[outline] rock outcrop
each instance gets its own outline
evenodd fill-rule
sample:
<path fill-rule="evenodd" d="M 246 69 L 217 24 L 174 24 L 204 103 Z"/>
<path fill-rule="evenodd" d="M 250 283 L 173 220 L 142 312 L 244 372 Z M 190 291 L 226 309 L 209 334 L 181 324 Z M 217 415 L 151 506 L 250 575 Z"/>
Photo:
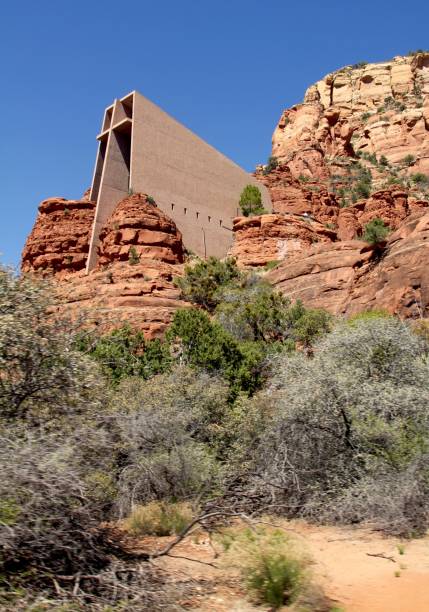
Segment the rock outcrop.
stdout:
<path fill-rule="evenodd" d="M 396 57 L 390 61 L 371 64 L 364 63 L 354 66 L 347 66 L 328 75 L 307 89 L 304 102 L 284 111 L 273 134 L 273 154 L 279 161 L 288 165 L 294 177 L 303 176 L 325 180 L 339 171 L 331 164 L 336 158 L 351 157 L 364 153 L 384 156 L 389 163 L 398 164 L 407 156 L 412 156 L 414 160 L 410 172 L 429 173 L 429 53 L 419 53 L 404 57 Z"/>
<path fill-rule="evenodd" d="M 23 272 L 34 272 L 52 276 L 56 297 L 55 310 L 87 327 L 97 327 L 102 333 L 127 323 L 143 330 L 148 339 L 162 336 L 176 309 L 188 306 L 180 298 L 180 291 L 174 286 L 173 278 L 182 274 L 183 250 L 182 237 L 174 222 L 166 215 L 144 194 L 134 194 L 121 201 L 100 232 L 97 268 L 87 275 L 84 270 L 88 251 L 89 240 L 95 208 L 94 204 L 86 199 L 76 201 L 54 198 L 42 202 L 35 226 L 27 241 L 23 254 L 22 268 Z"/>
<path fill-rule="evenodd" d="M 375 308 L 384 309 L 393 314 L 408 318 L 429 317 L 429 212 L 421 211 L 412 215 L 401 224 L 397 231 L 391 234 L 383 251 L 376 247 L 360 241 L 353 240 L 312 246 L 304 255 L 292 257 L 267 274 L 267 279 L 282 292 L 293 299 L 301 299 L 307 306 L 323 308 L 334 314 L 351 314 Z"/>
<path fill-rule="evenodd" d="M 102 267 L 116 261 L 121 261 L 151 259 L 158 260 L 173 264 L 183 262 L 183 250 L 182 237 L 174 222 L 143 194 L 134 194 L 120 201 L 100 233 L 100 241 L 98 249 L 98 266 Z"/>
<path fill-rule="evenodd" d="M 56 274 L 62 276 L 79 271 L 85 268 L 89 245 L 90 236 L 96 205 L 85 196 L 80 200 L 67 200 L 63 198 L 49 198 L 40 203 L 35 224 L 26 242 L 22 256 L 22 272 L 38 272 L 46 274 Z"/>
<path fill-rule="evenodd" d="M 330 243 L 336 239 L 336 232 L 315 220 L 305 212 L 302 216 L 291 214 L 274 214 L 249 217 L 238 217 L 233 220 L 234 243 L 230 253 L 237 261 L 238 265 L 254 267 L 263 266 L 272 261 L 283 260 L 309 249 L 313 243 Z"/>
<path fill-rule="evenodd" d="M 55 310 L 87 328 L 95 328 L 104 333 L 121 326 L 126 323 L 143 331 L 147 339 L 162 337 L 176 310 L 190 305 L 180 299 L 180 292 L 173 283 L 174 277 L 182 275 L 183 267 L 179 264 L 173 265 L 159 260 L 146 258 L 138 263 L 116 261 L 103 268 L 95 269 L 87 275 L 83 272 L 64 277 L 56 286 L 57 303 Z"/>
<path fill-rule="evenodd" d="M 331 222 L 335 221 L 339 210 L 339 202 L 333 193 L 329 193 L 327 187 L 321 182 L 309 184 L 294 178 L 287 164 L 280 164 L 268 174 L 258 173 L 257 177 L 269 190 L 272 202 L 272 208 L 274 213 L 284 213 L 309 214 L 323 222 Z"/>
<path fill-rule="evenodd" d="M 407 190 L 396 186 L 390 188 L 378 191 L 365 200 L 361 200 L 353 205 L 339 209 L 338 216 L 336 220 L 337 228 L 337 235 L 339 240 L 350 240 L 363 234 L 366 225 L 376 218 L 380 219 L 392 230 L 397 229 L 403 221 L 413 213 L 426 209 L 429 205 L 427 201 L 411 199 Z"/>

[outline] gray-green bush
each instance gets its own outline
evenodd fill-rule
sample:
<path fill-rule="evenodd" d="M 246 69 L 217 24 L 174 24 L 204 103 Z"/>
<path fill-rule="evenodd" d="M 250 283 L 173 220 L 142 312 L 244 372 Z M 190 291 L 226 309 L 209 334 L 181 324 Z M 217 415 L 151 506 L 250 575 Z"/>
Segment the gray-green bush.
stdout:
<path fill-rule="evenodd" d="M 426 477 L 429 469 L 428 443 L 429 439 L 429 400 L 427 346 L 407 325 L 392 318 L 374 318 L 341 325 L 317 345 L 312 360 L 300 355 L 279 357 L 276 367 L 277 375 L 269 394 L 276 407 L 271 424 L 262 436 L 254 467 L 258 481 L 276 506 L 290 516 L 304 516 L 316 520 L 351 522 L 370 521 L 386 531 L 403 534 L 422 533 L 428 526 L 429 484 Z"/>

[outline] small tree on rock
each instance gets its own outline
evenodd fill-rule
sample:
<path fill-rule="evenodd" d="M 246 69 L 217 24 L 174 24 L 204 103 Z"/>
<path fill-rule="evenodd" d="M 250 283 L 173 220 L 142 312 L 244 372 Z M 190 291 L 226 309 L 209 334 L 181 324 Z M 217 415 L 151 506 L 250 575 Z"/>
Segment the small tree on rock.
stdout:
<path fill-rule="evenodd" d="M 266 212 L 262 205 L 262 200 L 261 193 L 258 187 L 253 185 L 249 184 L 243 190 L 240 197 L 240 202 L 239 202 L 243 215 L 247 217 L 255 215 L 263 214 Z"/>
<path fill-rule="evenodd" d="M 366 224 L 362 238 L 367 242 L 374 244 L 379 244 L 385 240 L 390 231 L 389 227 L 387 227 L 382 219 L 378 218 L 375 218 L 367 224 Z"/>

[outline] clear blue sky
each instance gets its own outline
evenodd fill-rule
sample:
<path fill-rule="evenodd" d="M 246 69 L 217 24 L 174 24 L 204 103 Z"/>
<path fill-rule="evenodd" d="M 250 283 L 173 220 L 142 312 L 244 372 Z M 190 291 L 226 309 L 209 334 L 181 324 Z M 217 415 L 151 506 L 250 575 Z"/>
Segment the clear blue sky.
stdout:
<path fill-rule="evenodd" d="M 1 131 L 0 142 L 0 201 L 1 205 L 0 256 L 4 263 L 17 264 L 26 237 L 33 225 L 39 201 L 50 196 L 79 197 L 90 184 L 96 150 L 96 136 L 104 107 L 131 90 L 137 89 L 243 167 L 250 170 L 269 156 L 272 131 L 283 109 L 301 100 L 308 85 L 336 68 L 361 61 L 381 61 L 417 48 L 429 48 L 429 0 L 400 1 L 257 0 L 84 0 L 15 0 L 0 3 L 0 76 L 2 84 L 0 100 Z"/>

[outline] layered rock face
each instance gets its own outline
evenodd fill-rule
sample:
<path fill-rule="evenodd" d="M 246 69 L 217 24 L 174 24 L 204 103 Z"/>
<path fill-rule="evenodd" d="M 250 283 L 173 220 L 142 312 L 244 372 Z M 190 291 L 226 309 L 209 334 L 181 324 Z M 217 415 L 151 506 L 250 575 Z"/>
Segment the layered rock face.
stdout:
<path fill-rule="evenodd" d="M 429 53 L 417 53 L 406 57 L 397 57 L 388 62 L 349 66 L 328 75 L 307 90 L 303 102 L 284 111 L 274 132 L 272 153 L 275 164 L 257 169 L 257 178 L 270 189 L 274 211 L 279 215 L 278 226 L 288 225 L 289 240 L 296 239 L 297 248 L 281 251 L 280 228 L 276 237 L 270 226 L 270 216 L 258 218 L 255 226 L 238 223 L 234 226 L 236 243 L 233 250 L 242 265 L 256 266 L 270 258 L 282 261 L 267 277 L 285 294 L 302 300 L 309 306 L 325 308 L 336 314 L 347 314 L 378 306 L 405 317 L 427 316 L 427 278 L 428 252 L 426 247 L 429 191 Z M 391 231 L 385 249 L 360 241 L 367 224 L 380 218 Z M 330 228 L 329 240 L 308 241 L 303 239 L 296 221 L 310 220 L 313 229 Z"/>
<path fill-rule="evenodd" d="M 22 267 L 25 272 L 42 272 L 53 274 L 55 279 L 56 303 L 54 309 L 87 327 L 96 327 L 103 333 L 126 323 L 142 329 L 148 339 L 162 336 L 177 308 L 186 307 L 186 303 L 180 300 L 180 291 L 174 286 L 173 277 L 182 275 L 183 247 L 181 235 L 175 224 L 143 194 L 135 194 L 120 202 L 100 233 L 97 268 L 87 275 L 84 271 L 94 210 L 94 204 L 86 200 L 76 201 L 53 199 L 42 202 L 37 221 L 24 249 Z"/>
<path fill-rule="evenodd" d="M 115 261 L 126 261 L 130 259 L 154 259 L 174 264 L 183 262 L 183 250 L 182 237 L 174 222 L 164 213 L 148 200 L 147 196 L 140 194 L 134 194 L 121 201 L 117 206 L 100 233 L 100 244 L 98 250 L 98 266 L 102 267 Z"/>
<path fill-rule="evenodd" d="M 176 310 L 189 305 L 180 299 L 180 291 L 174 286 L 173 278 L 182 274 L 184 268 L 179 264 L 173 265 L 159 260 L 146 258 L 135 264 L 116 261 L 105 267 L 91 271 L 88 275 L 81 272 L 63 278 L 56 288 L 57 298 L 56 311 L 65 315 L 83 326 L 98 329 L 101 334 L 120 327 L 126 323 L 143 331 L 147 339 L 162 337 Z"/>
<path fill-rule="evenodd" d="M 337 227 L 337 236 L 339 240 L 350 240 L 363 234 L 366 225 L 375 219 L 380 219 L 392 230 L 396 230 L 407 217 L 415 212 L 424 211 L 429 205 L 427 201 L 411 199 L 407 190 L 394 186 L 388 189 L 381 190 L 372 194 L 368 199 L 359 201 L 355 204 L 348 207 L 340 208 L 338 214 L 336 221 Z"/>
<path fill-rule="evenodd" d="M 288 166 L 295 177 L 300 175 L 324 180 L 339 172 L 334 163 L 338 158 L 355 156 L 364 153 L 385 156 L 388 162 L 397 164 L 410 154 L 414 159 L 412 172 L 429 173 L 429 53 L 419 53 L 406 57 L 397 57 L 387 62 L 348 66 L 326 76 L 308 89 L 304 98 L 304 102 L 284 111 L 273 135 L 273 155 Z"/>
<path fill-rule="evenodd" d="M 327 186 L 320 182 L 312 184 L 308 184 L 299 180 L 294 178 L 287 164 L 280 164 L 268 174 L 260 173 L 257 174 L 257 178 L 269 189 L 272 201 L 273 212 L 280 213 L 309 214 L 317 218 L 322 222 L 331 222 L 336 220 L 340 205 L 338 200 L 334 194 L 328 191 Z"/>
<path fill-rule="evenodd" d="M 307 306 L 323 308 L 334 314 L 352 314 L 379 307 L 402 317 L 420 318 L 429 316 L 429 212 L 421 211 L 409 216 L 388 239 L 385 250 L 380 251 L 378 247 L 357 240 L 347 240 L 329 244 L 314 245 L 306 253 L 287 259 L 275 269 L 267 274 L 267 279 L 282 292 L 294 299 L 301 299 Z"/>
<path fill-rule="evenodd" d="M 37 218 L 34 227 L 27 240 L 22 255 L 22 271 L 27 272 L 34 271 L 49 274 L 56 274 L 63 276 L 85 268 L 91 231 L 96 205 L 85 196 L 80 200 L 67 200 L 63 198 L 52 198 L 42 201 L 39 206 Z"/>
<path fill-rule="evenodd" d="M 240 266 L 255 267 L 264 266 L 271 261 L 283 260 L 309 249 L 313 243 L 330 243 L 336 239 L 336 232 L 322 224 L 308 217 L 289 214 L 272 214 L 249 217 L 236 217 L 233 222 L 234 244 L 230 253 L 237 261 Z"/>

